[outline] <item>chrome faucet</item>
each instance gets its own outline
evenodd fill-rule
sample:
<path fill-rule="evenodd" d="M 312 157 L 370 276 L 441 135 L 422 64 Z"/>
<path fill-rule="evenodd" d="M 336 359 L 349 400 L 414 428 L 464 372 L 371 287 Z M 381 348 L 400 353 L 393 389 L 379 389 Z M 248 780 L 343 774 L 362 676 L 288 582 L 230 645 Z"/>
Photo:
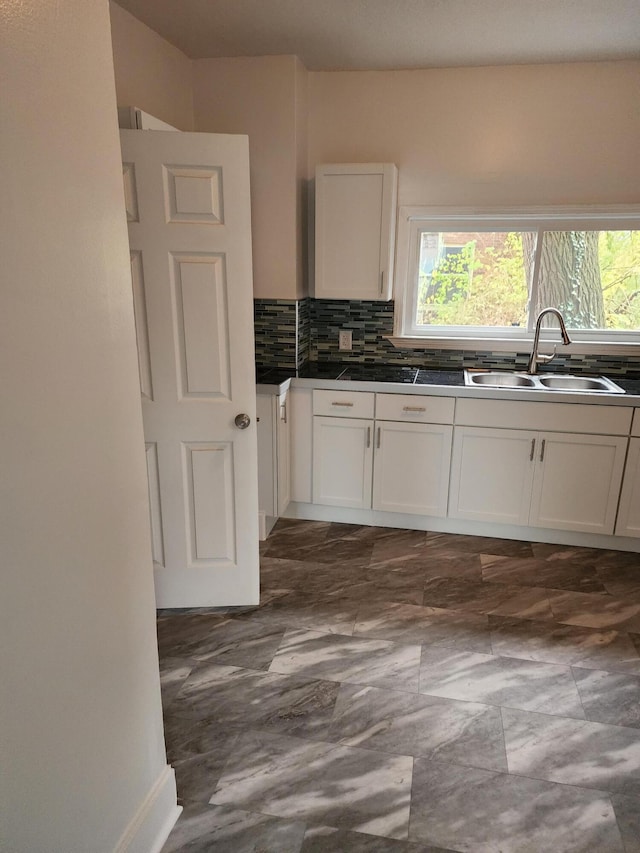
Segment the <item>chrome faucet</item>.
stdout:
<path fill-rule="evenodd" d="M 537 317 L 533 344 L 530 359 L 528 364 L 527 373 L 533 375 L 537 373 L 538 362 L 544 364 L 549 362 L 555 357 L 558 346 L 554 345 L 552 354 L 546 355 L 538 353 L 540 333 L 542 321 L 545 315 L 550 313 L 554 315 L 558 318 L 561 333 L 564 345 L 569 345 L 571 340 L 568 334 L 562 314 L 556 308 L 548 307 L 541 310 Z"/>

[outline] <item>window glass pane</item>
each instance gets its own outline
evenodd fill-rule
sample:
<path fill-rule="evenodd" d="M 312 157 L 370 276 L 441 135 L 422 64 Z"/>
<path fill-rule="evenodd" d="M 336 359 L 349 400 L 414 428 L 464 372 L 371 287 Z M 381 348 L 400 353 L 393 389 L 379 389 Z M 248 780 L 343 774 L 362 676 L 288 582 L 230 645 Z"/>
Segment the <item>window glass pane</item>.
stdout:
<path fill-rule="evenodd" d="M 418 326 L 452 326 L 527 327 L 528 284 L 532 273 L 536 242 L 536 232 L 453 232 L 422 232 L 420 236 L 417 306 L 415 321 Z"/>
<path fill-rule="evenodd" d="M 543 233 L 535 315 L 544 307 L 551 306 L 561 311 L 569 328 L 578 329 L 640 330 L 640 231 L 553 231 Z M 548 325 L 554 325 L 556 321 L 552 320 Z"/>

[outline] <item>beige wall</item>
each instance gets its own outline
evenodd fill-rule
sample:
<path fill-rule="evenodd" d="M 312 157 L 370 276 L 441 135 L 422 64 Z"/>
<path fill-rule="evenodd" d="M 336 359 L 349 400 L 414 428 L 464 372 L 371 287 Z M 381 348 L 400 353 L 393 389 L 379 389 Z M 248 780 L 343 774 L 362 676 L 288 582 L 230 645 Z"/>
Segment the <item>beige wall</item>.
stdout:
<path fill-rule="evenodd" d="M 110 853 L 156 783 L 172 782 L 164 757 L 144 449 L 107 1 L 98 0 L 23 0 L 0 5 L 0 49 L 3 85 L 3 221 L 0 231 L 3 281 L 0 310 L 1 399 L 0 416 L 0 564 L 3 568 L 0 602 L 1 741 L 0 850 L 24 853 Z M 161 818 L 169 820 L 175 811 L 175 784 L 172 807 Z"/>
<path fill-rule="evenodd" d="M 640 109 L 640 62 L 599 63 L 384 72 L 330 72 L 309 74 L 309 157 L 310 175 L 318 162 L 391 161 L 399 166 L 399 204 L 508 205 L 638 203 L 640 199 Z"/>
<path fill-rule="evenodd" d="M 117 98 L 118 106 L 135 106 L 182 130 L 194 130 L 193 115 L 192 63 L 184 54 L 115 3 L 110 1 L 110 11 Z"/>
<path fill-rule="evenodd" d="M 296 81 L 299 76 L 299 61 L 293 56 L 198 60 L 194 62 L 194 106 L 195 126 L 198 131 L 248 134 L 250 146 L 254 291 L 255 297 L 295 298 L 299 288 L 297 262 L 296 166 L 298 153 L 296 141 Z"/>

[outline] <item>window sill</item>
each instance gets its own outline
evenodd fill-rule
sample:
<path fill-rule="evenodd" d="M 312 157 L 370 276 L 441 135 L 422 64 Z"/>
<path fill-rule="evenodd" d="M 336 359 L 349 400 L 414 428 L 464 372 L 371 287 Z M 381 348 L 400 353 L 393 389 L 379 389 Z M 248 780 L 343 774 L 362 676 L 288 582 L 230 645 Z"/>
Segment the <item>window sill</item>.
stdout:
<path fill-rule="evenodd" d="M 395 347 L 400 349 L 481 351 L 519 353 L 530 353 L 533 343 L 533 338 L 524 339 L 450 337 L 389 335 L 383 337 Z M 640 357 L 640 344 L 632 343 L 613 343 L 590 341 L 575 341 L 567 346 L 558 344 L 558 355 L 607 355 Z M 546 354 L 556 342 L 542 340 L 540 349 Z"/>

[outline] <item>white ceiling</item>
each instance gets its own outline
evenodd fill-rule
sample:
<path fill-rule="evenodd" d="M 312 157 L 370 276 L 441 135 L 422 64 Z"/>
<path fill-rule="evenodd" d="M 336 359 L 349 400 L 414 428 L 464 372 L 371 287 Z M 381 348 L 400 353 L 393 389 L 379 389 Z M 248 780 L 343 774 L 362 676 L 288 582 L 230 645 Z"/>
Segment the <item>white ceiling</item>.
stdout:
<path fill-rule="evenodd" d="M 116 0 L 122 6 L 192 58 L 297 54 L 309 70 L 421 68 L 640 58 L 640 0 Z"/>

